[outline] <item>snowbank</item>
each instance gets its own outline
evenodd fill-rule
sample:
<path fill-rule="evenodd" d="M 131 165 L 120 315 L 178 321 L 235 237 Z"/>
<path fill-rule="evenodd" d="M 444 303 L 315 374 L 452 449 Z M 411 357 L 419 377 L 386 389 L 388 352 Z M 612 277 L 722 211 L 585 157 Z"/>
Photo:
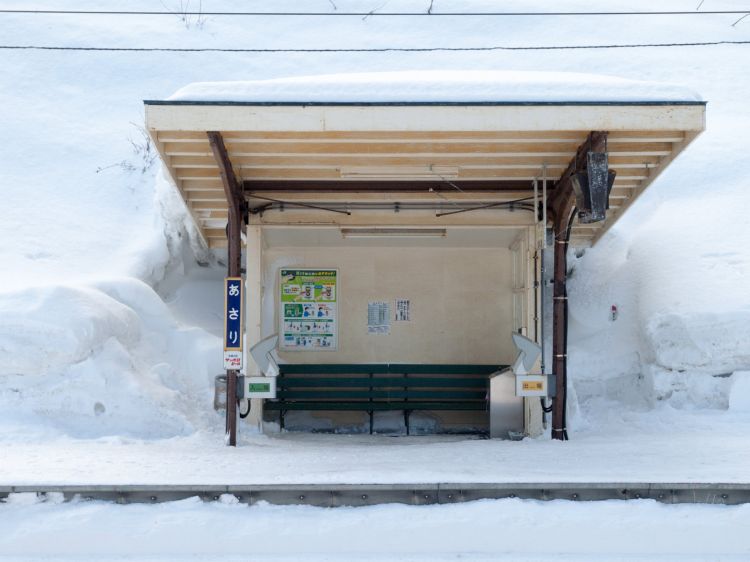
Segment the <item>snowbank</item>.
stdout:
<path fill-rule="evenodd" d="M 0 294 L 0 401 L 4 405 L 0 414 L 0 440 L 13 439 L 14 429 L 24 433 L 35 431 L 39 435 L 65 435 L 82 438 L 110 435 L 152 438 L 187 434 L 202 426 L 210 404 L 214 370 L 219 366 L 220 350 L 218 338 L 199 329 L 179 327 L 165 304 L 149 286 L 137 280 L 127 278 L 100 282 L 91 286 L 34 287 L 23 291 Z"/>
<path fill-rule="evenodd" d="M 750 371 L 736 371 L 733 375 L 728 407 L 730 411 L 735 412 L 750 413 Z"/>
<path fill-rule="evenodd" d="M 703 162 L 688 161 L 686 170 L 678 172 L 674 178 L 683 188 L 653 205 L 647 222 L 630 215 L 593 248 L 570 255 L 570 374 L 582 401 L 598 396 L 641 408 L 651 407 L 660 400 L 681 408 L 727 408 L 732 372 L 750 368 L 750 293 L 747 288 L 750 271 L 748 225 L 745 200 L 750 203 L 745 177 L 729 177 L 718 183 Z M 611 305 L 618 307 L 617 319 L 611 320 Z M 716 186 L 709 194 L 707 186 Z"/>
<path fill-rule="evenodd" d="M 416 71 L 404 72 L 354 73 L 282 78 L 268 80 L 196 83 L 183 87 L 167 99 L 174 101 L 294 102 L 564 102 L 568 101 L 615 102 L 701 101 L 701 97 L 690 89 L 676 85 L 581 73 L 483 70 L 479 71 L 454 70 Z"/>
<path fill-rule="evenodd" d="M 0 300 L 0 315 L 3 319 L 0 325 L 0 375 L 36 375 L 53 370 L 58 370 L 87 359 L 109 339 L 113 338 L 124 346 L 134 345 L 140 338 L 140 325 L 135 311 L 103 293 L 90 288 L 54 286 L 32 288 L 25 291 L 3 294 Z"/>

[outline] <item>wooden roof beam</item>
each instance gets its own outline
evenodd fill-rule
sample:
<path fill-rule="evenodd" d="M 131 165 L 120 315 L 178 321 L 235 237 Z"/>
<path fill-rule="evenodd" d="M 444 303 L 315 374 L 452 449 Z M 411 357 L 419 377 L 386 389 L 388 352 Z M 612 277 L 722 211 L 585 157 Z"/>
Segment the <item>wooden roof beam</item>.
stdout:
<path fill-rule="evenodd" d="M 305 192 L 338 193 L 438 192 L 492 192 L 501 193 L 505 191 L 525 191 L 532 192 L 532 185 L 530 181 L 520 180 L 492 181 L 465 181 L 453 180 L 447 181 L 413 180 L 384 180 L 380 181 L 364 180 L 347 181 L 343 180 L 245 180 L 243 184 L 244 192 L 248 194 L 254 192 Z"/>
<path fill-rule="evenodd" d="M 227 199 L 230 203 L 240 201 L 242 196 L 242 190 L 234 172 L 232 166 L 223 138 L 220 132 L 216 131 L 208 131 L 207 135 L 214 158 L 218 167 Z"/>

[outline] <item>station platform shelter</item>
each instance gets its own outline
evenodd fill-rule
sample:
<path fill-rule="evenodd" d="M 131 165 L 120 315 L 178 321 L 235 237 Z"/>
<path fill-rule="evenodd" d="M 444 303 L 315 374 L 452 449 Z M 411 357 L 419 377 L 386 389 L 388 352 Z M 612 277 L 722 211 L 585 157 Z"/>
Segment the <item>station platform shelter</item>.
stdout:
<path fill-rule="evenodd" d="M 487 379 L 517 357 L 511 334 L 522 334 L 543 346 L 543 374 L 553 375 L 548 401 L 524 397 L 519 414 L 519 432 L 538 435 L 550 409 L 553 438 L 566 439 L 565 398 L 567 388 L 565 258 L 568 247 L 594 245 L 672 161 L 705 128 L 705 102 L 682 96 L 641 99 L 587 91 L 578 99 L 547 92 L 542 96 L 492 95 L 492 91 L 459 99 L 430 90 L 393 88 L 390 98 L 371 94 L 343 78 L 333 83 L 276 84 L 270 91 L 262 82 L 240 84 L 234 97 L 231 84 L 194 90 L 172 99 L 146 101 L 146 127 L 203 240 L 209 248 L 228 247 L 229 275 L 243 275 L 246 286 L 246 342 L 248 347 L 277 333 L 280 369 L 275 399 L 251 399 L 248 422 L 276 421 L 288 429 L 391 431 L 405 423 L 414 432 L 455 432 L 488 430 Z M 241 374 L 263 376 L 249 356 Z M 228 404 L 234 404 L 233 375 L 230 371 Z"/>

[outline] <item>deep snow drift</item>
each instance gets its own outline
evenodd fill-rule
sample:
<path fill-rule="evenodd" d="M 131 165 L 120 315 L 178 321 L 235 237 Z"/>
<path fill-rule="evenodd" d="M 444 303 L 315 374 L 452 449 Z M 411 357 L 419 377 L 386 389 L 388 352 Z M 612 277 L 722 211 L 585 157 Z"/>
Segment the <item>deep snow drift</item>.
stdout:
<path fill-rule="evenodd" d="M 195 405 L 211 404 L 210 383 L 216 370 L 212 356 L 220 351 L 219 339 L 201 329 L 178 326 L 166 305 L 148 285 L 131 277 L 82 287 L 69 286 L 37 287 L 6 294 L 0 303 L 0 348 L 7 357 L 0 367 L 0 399 L 3 405 L 0 430 L 4 437 L 14 434 L 23 438 L 62 435 L 80 438 L 92 438 L 113 435 L 155 438 L 189 434 L 206 424 L 196 422 L 207 415 L 206 408 Z"/>

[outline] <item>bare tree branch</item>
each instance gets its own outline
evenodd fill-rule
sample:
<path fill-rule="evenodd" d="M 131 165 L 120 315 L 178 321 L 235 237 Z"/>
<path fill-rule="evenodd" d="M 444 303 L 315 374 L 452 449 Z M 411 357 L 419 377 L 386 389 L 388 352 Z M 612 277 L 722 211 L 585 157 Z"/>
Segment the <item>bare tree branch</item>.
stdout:
<path fill-rule="evenodd" d="M 362 19 L 363 21 L 365 20 L 372 15 L 377 11 L 383 8 L 388 2 L 387 0 L 384 2 L 379 6 L 373 9 L 365 15 Z"/>

